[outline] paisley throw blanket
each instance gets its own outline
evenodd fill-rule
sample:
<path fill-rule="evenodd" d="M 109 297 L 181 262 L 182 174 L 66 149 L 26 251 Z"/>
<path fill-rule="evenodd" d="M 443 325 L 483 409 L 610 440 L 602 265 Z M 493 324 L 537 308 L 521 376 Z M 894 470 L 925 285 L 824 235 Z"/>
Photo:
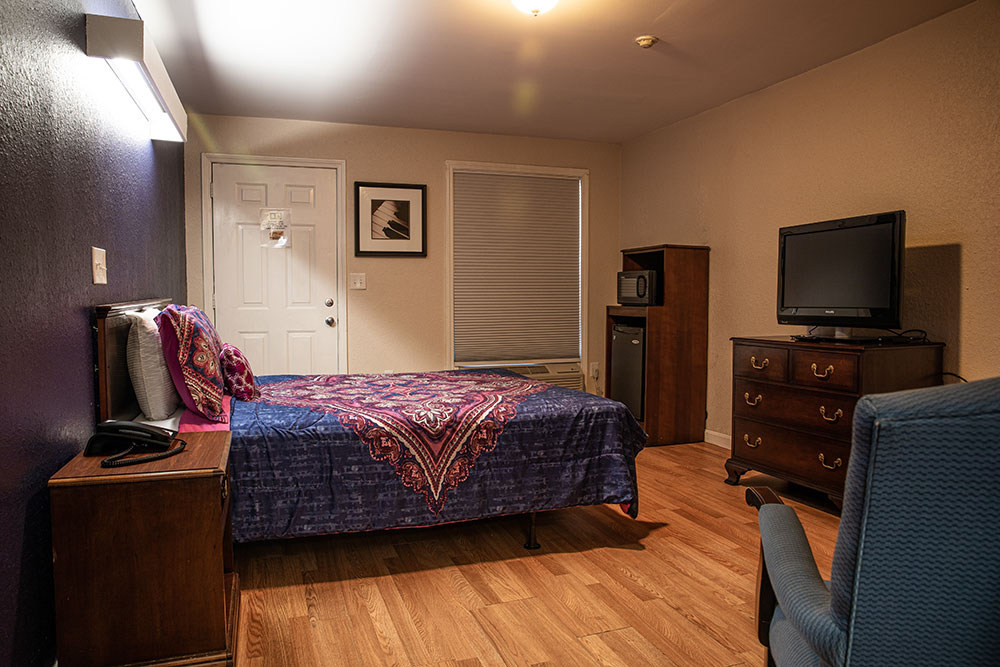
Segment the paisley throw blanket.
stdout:
<path fill-rule="evenodd" d="M 299 377 L 262 386 L 260 400 L 268 404 L 298 407 L 336 415 L 342 425 L 358 435 L 373 459 L 390 463 L 404 485 L 423 496 L 429 509 L 437 516 L 447 500 L 448 492 L 467 479 L 479 456 L 494 449 L 506 423 L 517 414 L 517 406 L 526 398 L 552 386 L 515 375 L 453 371 L 384 375 L 336 375 Z"/>
<path fill-rule="evenodd" d="M 581 505 L 618 504 L 634 518 L 638 499 L 635 460 L 646 436 L 622 403 L 567 388 L 540 383 L 506 371 L 449 371 L 434 373 L 375 376 L 268 376 L 255 378 L 263 398 L 251 401 L 233 399 L 231 419 L 230 481 L 234 538 L 240 542 L 268 539 L 430 525 Z"/>

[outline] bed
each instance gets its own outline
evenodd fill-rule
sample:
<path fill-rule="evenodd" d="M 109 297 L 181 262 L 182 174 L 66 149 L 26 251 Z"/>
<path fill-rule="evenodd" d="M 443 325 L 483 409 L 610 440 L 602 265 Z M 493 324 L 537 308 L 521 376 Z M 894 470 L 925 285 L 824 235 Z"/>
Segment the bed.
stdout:
<path fill-rule="evenodd" d="M 634 518 L 639 510 L 635 460 L 645 441 L 645 434 L 622 404 L 578 391 L 535 381 L 507 371 L 455 371 L 428 373 L 310 376 L 277 375 L 257 378 L 261 396 L 253 401 L 231 400 L 227 426 L 231 432 L 230 467 L 234 538 L 237 542 L 441 524 L 509 514 L 526 514 L 574 506 L 613 503 Z M 125 361 L 129 310 L 166 306 L 169 300 L 154 299 L 96 307 L 95 314 L 98 419 L 141 419 Z M 534 547 L 533 529 L 528 544 Z"/>

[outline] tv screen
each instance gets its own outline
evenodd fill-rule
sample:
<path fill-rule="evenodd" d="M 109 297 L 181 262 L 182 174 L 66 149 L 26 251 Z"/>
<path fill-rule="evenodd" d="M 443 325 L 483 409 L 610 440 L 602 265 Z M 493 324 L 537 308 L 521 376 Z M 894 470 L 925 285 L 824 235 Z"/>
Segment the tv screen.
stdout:
<path fill-rule="evenodd" d="M 905 224 L 905 211 L 897 211 L 780 228 L 779 233 L 778 322 L 784 324 L 821 325 L 839 327 L 886 328 L 899 327 Z"/>

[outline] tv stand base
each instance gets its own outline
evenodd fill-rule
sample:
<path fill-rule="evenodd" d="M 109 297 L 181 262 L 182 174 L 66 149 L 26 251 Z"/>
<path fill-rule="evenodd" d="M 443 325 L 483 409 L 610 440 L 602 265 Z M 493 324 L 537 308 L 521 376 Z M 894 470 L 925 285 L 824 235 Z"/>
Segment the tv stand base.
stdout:
<path fill-rule="evenodd" d="M 912 338 L 905 336 L 890 335 L 873 337 L 850 337 L 828 336 L 818 336 L 804 334 L 791 336 L 792 340 L 804 342 L 829 343 L 839 343 L 859 345 L 895 345 L 915 343 L 925 343 L 927 340 L 920 338 Z"/>

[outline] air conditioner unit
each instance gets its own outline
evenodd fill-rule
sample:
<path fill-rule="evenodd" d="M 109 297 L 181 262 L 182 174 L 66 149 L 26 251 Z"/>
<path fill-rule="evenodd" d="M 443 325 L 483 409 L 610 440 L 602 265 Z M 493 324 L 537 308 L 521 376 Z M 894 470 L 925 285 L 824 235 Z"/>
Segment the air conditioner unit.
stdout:
<path fill-rule="evenodd" d="M 585 387 L 584 376 L 579 363 L 557 363 L 499 366 L 484 368 L 484 370 L 500 369 L 512 371 L 532 379 L 546 382 L 563 387 L 584 391 Z"/>

